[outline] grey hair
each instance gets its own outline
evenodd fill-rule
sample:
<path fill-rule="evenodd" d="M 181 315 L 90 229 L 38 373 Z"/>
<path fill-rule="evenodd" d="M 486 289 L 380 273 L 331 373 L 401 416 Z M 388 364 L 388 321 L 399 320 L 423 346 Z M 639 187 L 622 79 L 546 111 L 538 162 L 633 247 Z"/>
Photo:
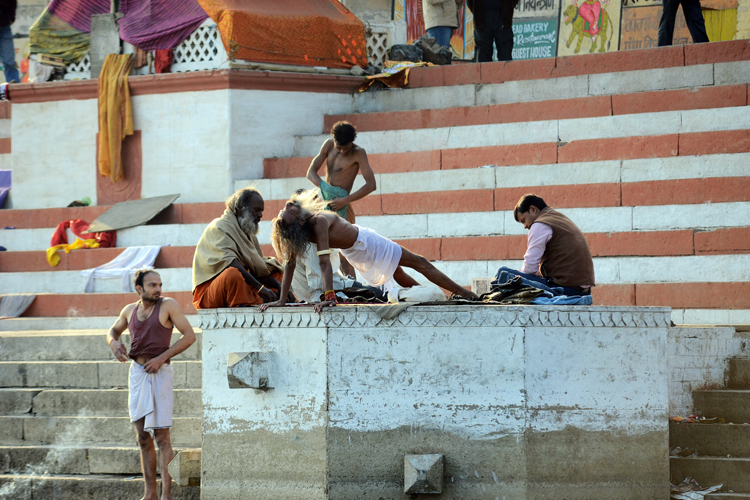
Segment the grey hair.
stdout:
<path fill-rule="evenodd" d="M 243 188 L 237 191 L 226 200 L 226 209 L 235 215 L 239 215 L 249 203 L 253 196 L 258 196 L 262 198 L 261 193 L 253 186 L 248 186 L 250 187 Z"/>

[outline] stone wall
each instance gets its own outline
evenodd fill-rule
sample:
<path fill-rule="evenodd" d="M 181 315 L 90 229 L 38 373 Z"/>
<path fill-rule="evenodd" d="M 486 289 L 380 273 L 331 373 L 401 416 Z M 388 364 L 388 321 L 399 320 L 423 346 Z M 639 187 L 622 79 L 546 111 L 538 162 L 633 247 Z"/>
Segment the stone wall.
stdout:
<path fill-rule="evenodd" d="M 318 315 L 305 308 L 290 308 L 262 314 L 251 310 L 200 310 L 203 333 L 203 499 L 268 498 L 404 499 L 404 454 L 444 454 L 443 498 L 570 499 L 666 498 L 668 494 L 668 414 L 667 337 L 669 314 L 668 308 L 413 306 L 392 320 L 381 319 L 375 307 L 342 306 Z M 273 369 L 269 371 L 269 390 L 230 389 L 227 380 L 227 356 L 233 352 L 271 352 Z"/>

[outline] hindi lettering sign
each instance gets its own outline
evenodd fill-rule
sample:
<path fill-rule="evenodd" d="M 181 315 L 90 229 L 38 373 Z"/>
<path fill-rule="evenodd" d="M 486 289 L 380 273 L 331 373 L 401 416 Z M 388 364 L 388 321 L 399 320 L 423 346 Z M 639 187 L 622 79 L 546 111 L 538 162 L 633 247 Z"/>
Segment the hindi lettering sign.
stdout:
<path fill-rule="evenodd" d="M 512 53 L 513 60 L 546 58 L 547 57 L 554 57 L 557 38 L 557 19 L 516 19 L 513 24 L 514 42 Z"/>
<path fill-rule="evenodd" d="M 630 50 L 657 47 L 658 28 L 662 13 L 662 6 L 653 6 L 635 9 L 624 9 L 623 14 L 621 34 L 620 50 Z M 677 11 L 673 41 L 673 45 L 682 45 L 692 41 L 681 7 Z"/>
<path fill-rule="evenodd" d="M 542 18 L 554 17 L 557 15 L 559 4 L 559 0 L 520 0 L 514 11 L 514 19 L 525 18 L 531 18 L 544 17 Z"/>

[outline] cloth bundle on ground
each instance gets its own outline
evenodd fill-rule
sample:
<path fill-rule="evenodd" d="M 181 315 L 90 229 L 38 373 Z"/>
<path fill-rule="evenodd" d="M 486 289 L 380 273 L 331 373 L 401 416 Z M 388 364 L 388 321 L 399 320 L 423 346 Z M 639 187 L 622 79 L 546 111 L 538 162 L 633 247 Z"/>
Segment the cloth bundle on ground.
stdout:
<path fill-rule="evenodd" d="M 160 250 L 161 246 L 139 246 L 135 247 L 128 247 L 123 252 L 110 262 L 96 268 L 81 271 L 81 275 L 87 279 L 84 288 L 85 293 L 94 293 L 94 278 L 122 278 L 122 291 L 127 292 L 132 291 L 131 284 L 131 277 L 137 270 L 147 268 L 152 268 Z"/>
<path fill-rule="evenodd" d="M 84 240 L 93 239 L 98 243 L 100 248 L 106 248 L 115 247 L 116 243 L 116 231 L 110 231 L 94 233 L 89 233 L 88 229 L 90 225 L 89 223 L 80 219 L 72 219 L 58 224 L 51 239 L 51 246 L 54 246 L 69 243 L 67 237 L 66 230 L 69 229 L 78 237 Z"/>
<path fill-rule="evenodd" d="M 481 302 L 487 302 L 503 304 L 528 304 L 538 297 L 548 293 L 541 289 L 535 287 L 524 282 L 523 278 L 516 276 L 504 283 L 493 283 L 489 292 L 480 296 Z"/>
<path fill-rule="evenodd" d="M 119 12 L 123 17 L 118 22 L 120 38 L 144 50 L 172 49 L 181 43 L 206 20 L 207 14 L 196 0 L 121 0 Z M 53 0 L 30 29 L 30 54 L 43 53 L 63 58 L 65 65 L 79 61 L 90 49 L 91 20 L 93 15 L 108 14 L 111 9 L 111 0 Z"/>
<path fill-rule="evenodd" d="M 364 23 L 337 0 L 285 0 L 242 2 L 231 0 L 198 0 L 201 5 L 218 26 L 228 55 L 232 59 L 335 68 L 350 68 L 355 65 L 365 68 L 368 64 Z"/>
<path fill-rule="evenodd" d="M 505 268 L 500 268 L 495 278 L 491 283 L 491 291 L 487 295 L 492 294 L 494 290 L 504 287 L 510 283 L 517 283 L 511 286 L 519 286 L 518 283 L 526 287 L 535 289 L 541 292 L 534 297 L 528 302 L 513 302 L 516 303 L 530 303 L 540 305 L 592 305 L 593 301 L 591 295 L 579 296 L 571 296 L 565 295 L 562 287 L 550 287 L 544 284 L 521 277 L 505 270 Z"/>

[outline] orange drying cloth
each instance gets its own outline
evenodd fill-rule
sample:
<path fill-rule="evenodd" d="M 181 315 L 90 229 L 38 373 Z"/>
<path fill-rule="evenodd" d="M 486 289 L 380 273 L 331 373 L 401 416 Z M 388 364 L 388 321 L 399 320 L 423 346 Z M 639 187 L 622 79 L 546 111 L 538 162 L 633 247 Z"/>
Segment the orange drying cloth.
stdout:
<path fill-rule="evenodd" d="M 193 293 L 193 305 L 197 309 L 232 307 L 238 307 L 263 304 L 263 300 L 256 289 L 246 283 L 243 276 L 239 270 L 233 267 L 228 267 L 212 279 L 197 286 Z M 283 278 L 283 273 L 276 271 L 269 275 L 280 282 Z M 271 288 L 277 294 L 279 290 Z"/>
<path fill-rule="evenodd" d="M 364 24 L 337 0 L 258 0 L 241 2 L 237 0 L 197 0 L 211 19 L 215 21 L 230 59 L 337 68 L 350 68 L 355 65 L 367 67 L 367 54 Z"/>
<path fill-rule="evenodd" d="M 121 154 L 122 142 L 126 136 L 133 134 L 133 118 L 129 88 L 127 81 L 127 75 L 131 72 L 132 54 L 122 55 L 111 54 L 106 57 L 99 77 L 98 110 L 99 125 L 98 146 L 98 166 L 100 174 L 105 177 L 109 177 L 114 183 L 124 179 Z"/>

